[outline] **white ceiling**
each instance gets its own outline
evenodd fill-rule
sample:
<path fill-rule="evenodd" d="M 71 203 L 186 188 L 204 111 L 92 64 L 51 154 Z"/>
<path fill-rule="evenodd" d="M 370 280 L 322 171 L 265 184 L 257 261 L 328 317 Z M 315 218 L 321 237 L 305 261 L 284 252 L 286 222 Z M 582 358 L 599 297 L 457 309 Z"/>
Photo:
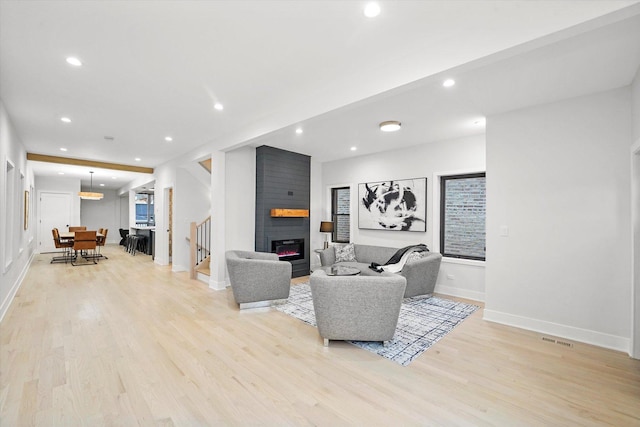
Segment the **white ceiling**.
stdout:
<path fill-rule="evenodd" d="M 373 19 L 362 16 L 363 1 L 212 1 L 206 2 L 0 1 L 0 96 L 28 152 L 153 167 L 206 145 L 212 149 L 227 149 L 245 144 L 266 144 L 307 154 L 324 161 L 411 145 L 485 132 L 472 122 L 489 114 L 628 85 L 640 64 L 640 5 L 639 1 L 381 1 L 382 15 Z M 377 123 L 392 119 L 403 121 L 403 129 L 395 134 L 380 134 Z M 105 188 L 120 188 L 130 175 L 111 179 L 114 173 L 105 171 Z M 34 162 L 36 175 L 57 174 L 60 166 Z M 88 184 L 88 168 L 68 168 L 67 177 L 77 173 Z M 78 69 L 65 64 L 66 56 L 78 56 L 85 64 Z M 458 84 L 448 90 L 440 86 L 445 77 L 454 77 Z M 74 122 L 65 125 L 59 118 L 68 115 Z M 224 103 L 224 111 L 215 111 L 214 102 Z M 298 126 L 305 131 L 299 136 L 292 131 Z M 163 141 L 170 134 L 174 142 Z"/>

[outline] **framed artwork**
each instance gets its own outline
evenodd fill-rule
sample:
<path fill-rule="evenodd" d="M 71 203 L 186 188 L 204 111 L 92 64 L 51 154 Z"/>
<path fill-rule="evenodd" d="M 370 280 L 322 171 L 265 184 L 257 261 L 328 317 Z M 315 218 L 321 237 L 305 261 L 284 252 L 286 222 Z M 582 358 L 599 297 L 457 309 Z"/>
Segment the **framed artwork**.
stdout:
<path fill-rule="evenodd" d="M 24 196 L 24 230 L 28 230 L 29 214 L 29 191 L 25 189 Z"/>
<path fill-rule="evenodd" d="M 427 178 L 414 178 L 410 179 L 363 183 L 359 184 L 358 224 L 360 229 L 368 229 L 398 231 L 409 231 L 426 232 L 426 188 Z"/>

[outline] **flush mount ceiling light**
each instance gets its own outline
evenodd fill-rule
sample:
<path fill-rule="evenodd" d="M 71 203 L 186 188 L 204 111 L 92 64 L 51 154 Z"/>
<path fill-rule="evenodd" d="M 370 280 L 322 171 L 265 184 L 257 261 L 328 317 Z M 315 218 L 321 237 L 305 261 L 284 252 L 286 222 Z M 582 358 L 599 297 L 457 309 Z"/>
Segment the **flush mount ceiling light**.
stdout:
<path fill-rule="evenodd" d="M 104 193 L 94 192 L 92 190 L 92 177 L 94 172 L 90 170 L 91 178 L 91 185 L 90 190 L 92 191 L 86 192 L 82 191 L 78 193 L 81 199 L 88 200 L 100 200 L 104 197 Z"/>
<path fill-rule="evenodd" d="M 364 15 L 369 18 L 377 17 L 380 13 L 381 11 L 380 7 L 377 3 L 373 2 L 369 2 L 365 7 L 364 11 Z"/>
<path fill-rule="evenodd" d="M 74 66 L 78 67 L 82 66 L 82 62 L 76 57 L 67 57 L 66 60 L 67 63 Z"/>
<path fill-rule="evenodd" d="M 393 120 L 394 121 L 385 121 L 379 124 L 380 130 L 384 132 L 392 132 L 400 130 L 401 126 L 401 122 Z"/>

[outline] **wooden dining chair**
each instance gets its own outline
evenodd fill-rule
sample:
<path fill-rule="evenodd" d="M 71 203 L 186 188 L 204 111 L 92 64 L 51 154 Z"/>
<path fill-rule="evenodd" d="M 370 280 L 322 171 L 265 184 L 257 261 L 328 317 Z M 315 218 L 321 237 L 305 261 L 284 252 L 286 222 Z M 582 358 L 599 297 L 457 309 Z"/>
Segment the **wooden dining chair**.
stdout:
<path fill-rule="evenodd" d="M 101 253 L 101 247 L 104 247 L 106 243 L 108 233 L 108 229 L 103 229 L 101 228 L 99 232 L 102 235 L 97 237 L 97 247 L 98 253 L 95 257 L 107 259 L 109 258 L 105 256 Z"/>
<path fill-rule="evenodd" d="M 58 249 L 63 249 L 63 255 L 58 257 L 54 257 L 51 259 L 51 263 L 58 262 L 64 262 L 66 263 L 72 260 L 71 253 L 71 249 L 73 246 L 73 241 L 69 240 L 64 240 L 60 239 L 59 231 L 57 228 L 53 228 L 52 233 L 55 247 Z"/>
<path fill-rule="evenodd" d="M 87 226 L 70 226 L 68 231 L 71 232 L 82 231 L 86 231 Z"/>
<path fill-rule="evenodd" d="M 76 231 L 74 238 L 73 249 L 75 253 L 75 260 L 72 260 L 72 265 L 76 266 L 79 265 L 88 265 L 88 263 L 79 264 L 73 262 L 78 259 L 78 251 L 80 251 L 81 256 L 87 260 L 92 260 L 93 264 L 97 264 L 96 254 L 97 238 L 97 231 Z"/>

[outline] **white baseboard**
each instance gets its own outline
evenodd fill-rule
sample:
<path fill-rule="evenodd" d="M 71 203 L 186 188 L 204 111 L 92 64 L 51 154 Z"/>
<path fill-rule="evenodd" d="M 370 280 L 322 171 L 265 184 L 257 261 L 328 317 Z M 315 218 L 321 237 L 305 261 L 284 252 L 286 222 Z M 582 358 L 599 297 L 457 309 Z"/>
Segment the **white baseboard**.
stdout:
<path fill-rule="evenodd" d="M 560 324 L 510 314 L 491 310 L 485 308 L 483 319 L 489 321 L 520 328 L 540 333 L 564 338 L 580 342 L 623 352 L 628 353 L 630 342 L 629 338 L 622 337 Z"/>
<path fill-rule="evenodd" d="M 18 289 L 19 289 L 33 260 L 36 254 L 34 250 L 30 255 L 29 260 L 25 264 L 23 268 L 9 292 L 7 296 L 0 306 L 0 322 L 2 321 L 11 304 L 13 301 Z"/>
<path fill-rule="evenodd" d="M 209 286 L 211 289 L 218 290 L 222 290 L 226 289 L 227 283 L 226 285 L 226 281 L 217 281 L 213 279 L 213 277 L 212 276 L 209 280 Z"/>
<path fill-rule="evenodd" d="M 181 265 L 176 264 L 172 264 L 171 272 L 180 272 L 189 271 L 189 269 Z"/>
<path fill-rule="evenodd" d="M 435 293 L 473 300 L 475 301 L 484 302 L 485 294 L 482 292 L 467 290 L 455 287 L 448 286 L 442 285 L 436 285 L 434 291 Z"/>

